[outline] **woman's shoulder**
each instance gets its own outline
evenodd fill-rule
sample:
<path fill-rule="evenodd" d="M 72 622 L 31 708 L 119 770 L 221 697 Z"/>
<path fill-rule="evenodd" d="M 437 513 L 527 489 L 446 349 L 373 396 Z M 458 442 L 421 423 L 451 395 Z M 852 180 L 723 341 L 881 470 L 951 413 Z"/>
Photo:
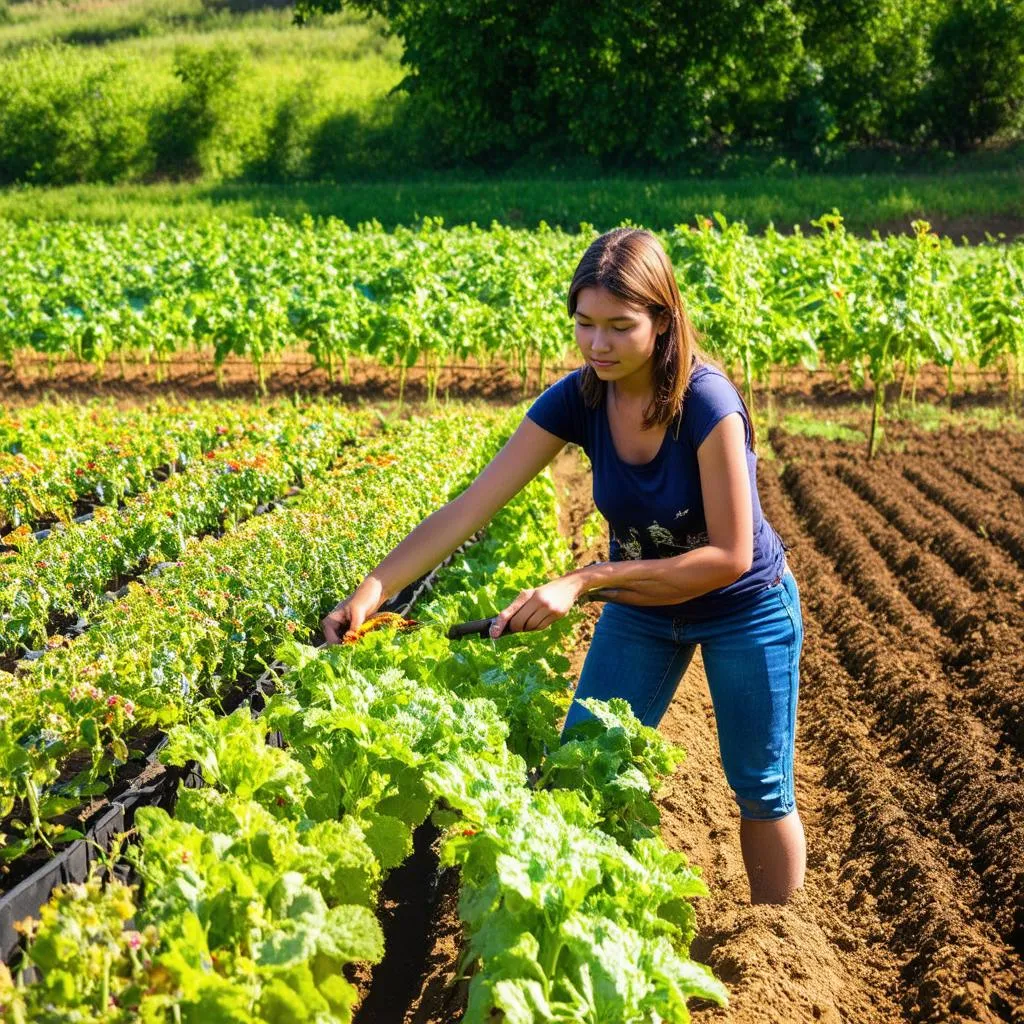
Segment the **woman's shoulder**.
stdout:
<path fill-rule="evenodd" d="M 692 369 L 687 389 L 687 394 L 693 393 L 703 395 L 727 388 L 735 391 L 735 388 L 728 376 L 718 367 L 711 363 L 699 362 Z"/>
<path fill-rule="evenodd" d="M 739 393 L 729 378 L 720 368 L 709 363 L 698 363 L 692 370 L 683 396 L 681 413 L 684 420 L 701 415 L 710 408 L 716 408 L 724 406 L 735 407 L 739 399 Z"/>
<path fill-rule="evenodd" d="M 742 397 L 730 378 L 718 367 L 708 363 L 700 362 L 693 368 L 683 402 L 682 415 L 695 448 L 699 446 L 710 431 L 724 416 L 734 412 L 742 413 L 749 445 L 749 427 Z"/>
<path fill-rule="evenodd" d="M 587 413 L 580 379 L 582 370 L 578 369 L 567 374 L 554 381 L 534 401 L 525 414 L 540 426 L 563 439 L 581 444 L 586 433 Z"/>

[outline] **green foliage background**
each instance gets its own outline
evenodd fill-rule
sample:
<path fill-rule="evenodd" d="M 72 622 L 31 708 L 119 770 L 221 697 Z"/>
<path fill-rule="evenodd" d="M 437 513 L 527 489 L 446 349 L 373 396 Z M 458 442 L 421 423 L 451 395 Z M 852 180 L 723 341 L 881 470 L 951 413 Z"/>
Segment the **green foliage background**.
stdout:
<path fill-rule="evenodd" d="M 1024 0 L 826 0 L 696 0 L 685 5 L 665 0 L 497 4 L 494 0 L 354 0 L 302 0 L 294 11 L 276 0 L 125 0 L 115 5 L 0 0 L 0 183 L 152 182 L 169 180 L 258 182 L 345 181 L 436 171 L 538 173 L 556 168 L 585 177 L 625 171 L 675 175 L 938 166 L 980 146 L 1018 141 L 1024 133 Z"/>
<path fill-rule="evenodd" d="M 667 164 L 702 153 L 747 146 L 782 150 L 809 162 L 829 161 L 855 145 L 949 146 L 966 152 L 1001 131 L 1019 131 L 1024 93 L 1024 0 L 689 0 L 637 0 L 625 5 L 613 0 L 534 0 L 513 4 L 484 0 L 348 0 L 352 7 L 382 15 L 404 44 L 402 63 L 409 71 L 402 84 L 434 137 L 452 160 L 471 159 L 501 164 L 525 152 L 544 157 L 587 155 L 606 165 Z M 298 14 L 337 9 L 345 0 L 298 0 Z"/>

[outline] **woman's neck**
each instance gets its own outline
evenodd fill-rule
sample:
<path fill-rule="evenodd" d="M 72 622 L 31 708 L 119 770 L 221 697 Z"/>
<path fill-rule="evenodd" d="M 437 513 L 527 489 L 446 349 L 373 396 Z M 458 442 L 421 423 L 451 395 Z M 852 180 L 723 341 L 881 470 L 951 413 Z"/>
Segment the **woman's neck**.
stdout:
<path fill-rule="evenodd" d="M 617 380 L 608 382 L 608 386 L 613 393 L 616 400 L 626 404 L 640 403 L 645 405 L 652 400 L 654 391 L 649 362 L 628 376 Z"/>

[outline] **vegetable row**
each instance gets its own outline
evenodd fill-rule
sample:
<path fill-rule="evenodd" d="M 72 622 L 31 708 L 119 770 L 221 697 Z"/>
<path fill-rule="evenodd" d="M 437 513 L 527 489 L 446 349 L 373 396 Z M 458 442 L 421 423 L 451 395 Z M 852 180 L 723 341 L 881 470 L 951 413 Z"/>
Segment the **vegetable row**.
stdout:
<path fill-rule="evenodd" d="M 15 531 L 5 539 L 15 550 L 0 556 L 0 654 L 45 643 L 59 621 L 76 622 L 105 589 L 119 589 L 125 576 L 133 576 L 148 564 L 180 559 L 189 538 L 225 529 L 248 517 L 259 506 L 285 495 L 289 488 L 305 486 L 325 474 L 345 445 L 355 442 L 359 431 L 369 429 L 370 416 L 324 403 L 306 407 L 286 406 L 248 425 L 246 434 L 233 442 L 204 451 L 166 481 L 127 500 L 122 507 L 100 506 L 89 519 L 51 532 L 43 544 L 26 532 Z"/>
<path fill-rule="evenodd" d="M 194 542 L 157 577 L 130 584 L 125 597 L 95 607 L 89 631 L 0 679 L 0 813 L 7 817 L 0 859 L 13 860 L 35 844 L 74 838 L 77 833 L 54 820 L 105 789 L 110 773 L 128 758 L 133 737 L 180 722 L 206 696 L 227 694 L 239 681 L 259 674 L 282 638 L 309 635 L 329 607 L 353 588 L 420 520 L 464 488 L 511 429 L 515 414 L 448 412 L 425 419 L 395 422 L 365 444 L 361 458 L 267 514 L 247 521 L 221 537 Z"/>
<path fill-rule="evenodd" d="M 558 540 L 551 480 L 539 479 L 497 516 L 487 538 L 441 574 L 438 593 L 418 614 L 426 625 L 415 633 L 389 627 L 366 632 L 358 642 L 317 652 L 290 642 L 279 651 L 292 667 L 256 723 L 244 707 L 225 719 L 206 715 L 172 731 L 166 761 L 199 764 L 208 788 L 181 791 L 174 816 L 154 808 L 136 814 L 140 843 L 130 854 L 144 887 L 144 898 L 117 881 L 102 890 L 97 881 L 59 891 L 29 933 L 27 962 L 42 969 L 42 981 L 28 987 L 0 974 L 0 996 L 13 1020 L 236 1022 L 350 1022 L 357 992 L 342 973 L 349 962 L 381 960 L 384 950 L 375 911 L 381 880 L 411 852 L 413 830 L 430 816 L 445 832 L 441 861 L 461 866 L 459 908 L 466 934 L 460 969 L 471 975 L 466 1024 L 481 1024 L 500 1012 L 507 1021 L 687 1022 L 687 1000 L 698 996 L 725 1003 L 725 987 L 688 954 L 696 923 L 690 899 L 707 893 L 699 872 L 654 835 L 657 813 L 650 791 L 681 756 L 632 716 L 625 702 L 590 702 L 593 717 L 549 757 L 527 730 L 536 727 L 557 746 L 556 723 L 565 709 L 567 659 L 555 652 L 573 626 L 566 618 L 545 631 L 488 641 L 447 641 L 444 626 L 511 599 L 521 589 L 566 568 L 567 553 Z M 284 750 L 265 745 L 267 728 L 279 729 L 288 743 Z M 528 788 L 528 769 L 539 770 L 544 788 Z"/>
<path fill-rule="evenodd" d="M 116 356 L 139 355 L 160 365 L 182 350 L 199 350 L 219 368 L 230 355 L 251 359 L 261 382 L 285 350 L 304 347 L 331 375 L 355 356 L 404 369 L 423 359 L 430 389 L 436 388 L 438 364 L 474 356 L 486 366 L 494 358 L 519 366 L 525 382 L 530 361 L 544 366 L 576 355 L 564 299 L 576 264 L 596 232 L 587 224 L 575 235 L 542 226 L 533 232 L 500 226 L 443 228 L 440 219 L 386 233 L 374 222 L 353 230 L 337 220 L 291 222 L 275 218 L 228 224 L 212 220 L 188 225 L 99 225 L 77 222 L 0 225 L 0 261 L 5 265 L 6 287 L 0 299 L 0 359 L 12 362 L 20 351 L 44 352 L 52 360 L 70 355 L 100 366 Z M 835 211 L 814 222 L 821 233 L 782 235 L 772 228 L 757 238 L 717 213 L 659 235 L 674 263 L 685 302 L 711 353 L 743 376 L 748 389 L 774 366 L 825 366 L 857 380 L 899 359 L 910 374 L 921 364 L 999 366 L 1018 389 L 1024 352 L 1024 244 L 957 247 L 916 220 L 914 235 L 866 239 L 849 236 Z"/>
<path fill-rule="evenodd" d="M 164 402 L 122 411 L 109 404 L 93 402 L 87 405 L 48 403 L 26 408 L 0 411 L 0 529 L 5 545 L 28 539 L 34 525 L 68 524 L 82 507 L 114 505 L 153 486 L 156 472 L 173 473 L 210 449 L 264 433 L 273 423 L 274 409 L 263 410 L 251 403 L 191 403 L 176 406 Z"/>

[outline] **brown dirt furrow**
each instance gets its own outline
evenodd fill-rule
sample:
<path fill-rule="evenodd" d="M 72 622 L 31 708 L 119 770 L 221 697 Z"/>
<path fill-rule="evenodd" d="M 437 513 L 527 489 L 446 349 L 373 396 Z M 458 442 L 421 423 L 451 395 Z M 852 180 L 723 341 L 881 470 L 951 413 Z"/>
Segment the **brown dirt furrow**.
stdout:
<path fill-rule="evenodd" d="M 950 710 L 979 716 L 1007 742 L 1024 752 L 1024 728 L 1020 714 L 1024 705 L 1024 675 L 1014 680 L 1014 644 L 1014 629 L 988 601 L 980 601 L 943 560 L 908 541 L 876 511 L 838 478 L 809 463 L 790 466 L 787 479 L 809 530 L 850 587 L 871 611 L 879 614 L 899 630 L 904 645 L 918 651 L 930 650 L 948 673 L 961 676 L 967 685 L 947 691 Z M 932 620 L 949 635 L 938 633 Z M 997 591 L 994 601 L 1006 597 Z"/>
<path fill-rule="evenodd" d="M 829 680 L 815 695 L 814 705 L 821 713 L 807 716 L 809 739 L 827 752 L 826 784 L 846 792 L 858 824 L 838 879 L 850 914 L 858 914 L 866 907 L 882 914 L 890 928 L 888 941 L 907 957 L 900 972 L 902 984 L 892 996 L 901 1000 L 905 1015 L 915 1021 L 1007 1021 L 1024 1007 L 1020 982 L 1021 960 L 987 920 L 978 917 L 973 887 L 965 883 L 965 871 L 957 871 L 940 839 L 921 835 L 918 820 L 905 810 L 907 780 L 887 766 L 885 755 L 850 698 L 858 684 L 846 673 L 818 628 L 811 627 L 806 670 L 816 681 Z"/>
<path fill-rule="evenodd" d="M 865 499 L 850 483 L 847 475 L 850 467 L 840 466 L 832 481 L 836 503 L 855 519 L 861 532 L 895 574 L 911 603 L 929 616 L 951 641 L 958 643 L 984 623 L 986 611 L 979 597 L 945 560 L 931 551 L 927 546 L 909 539 L 880 511 L 875 503 Z M 886 476 L 880 475 L 875 484 L 884 494 L 888 483 Z"/>
<path fill-rule="evenodd" d="M 943 447 L 929 454 L 931 459 L 922 460 L 928 465 L 934 463 L 951 474 L 954 481 L 962 477 L 973 487 L 983 492 L 983 500 L 993 505 L 997 514 L 1017 522 L 1024 522 L 1024 453 L 1011 447 L 1006 439 L 1008 435 L 988 432 L 981 443 L 973 451 L 958 453 Z"/>
<path fill-rule="evenodd" d="M 1016 589 L 1019 582 L 1016 566 L 1008 558 L 965 527 L 944 510 L 930 505 L 925 511 L 920 492 L 895 472 L 884 473 L 885 485 L 881 483 L 883 473 L 849 462 L 837 468 L 837 472 L 852 489 L 882 513 L 907 538 L 940 555 L 977 591 L 985 592 L 994 588 Z"/>
<path fill-rule="evenodd" d="M 468 981 L 456 979 L 456 971 L 463 946 L 462 923 L 458 913 L 458 902 L 461 876 L 458 868 L 448 868 L 441 873 L 438 889 L 438 901 L 428 934 L 425 964 L 419 985 L 401 1020 L 402 1024 L 454 1024 L 462 1019 L 467 1003 Z"/>
<path fill-rule="evenodd" d="M 857 462 L 864 462 L 864 446 L 788 433 L 779 427 L 774 427 L 769 430 L 769 441 L 778 458 L 786 462 L 805 460 L 816 462 L 838 460 Z"/>
<path fill-rule="evenodd" d="M 928 498 L 946 510 L 967 528 L 1002 548 L 1017 563 L 1018 567 L 1024 569 L 1024 527 L 1006 517 L 995 498 L 952 473 L 935 460 L 921 460 L 911 465 L 903 466 L 903 475 Z M 1024 577 L 1020 583 L 1024 587 Z"/>
<path fill-rule="evenodd" d="M 1024 472 L 1020 467 L 1021 458 L 1017 455 L 1011 460 L 1005 460 L 995 461 L 991 456 L 985 460 L 984 467 L 993 474 L 1004 478 L 1015 495 L 1019 498 L 1024 499 Z"/>
<path fill-rule="evenodd" d="M 885 531 L 886 521 L 870 506 L 844 487 L 837 478 L 812 462 L 791 465 L 788 483 L 802 514 L 804 525 L 833 561 L 835 567 L 865 605 L 900 631 L 914 648 L 942 655 L 950 644 L 936 627 L 935 622 L 948 618 L 960 627 L 965 611 L 958 607 L 946 616 L 941 588 L 932 584 L 914 599 L 900 588 L 904 567 L 912 561 L 916 548 L 894 531 Z M 923 597 L 928 599 L 925 609 L 931 616 L 930 620 L 921 610 Z M 877 544 L 880 536 L 895 543 Z M 837 499 L 838 488 L 844 491 L 842 499 Z"/>
<path fill-rule="evenodd" d="M 831 479 L 838 505 L 856 519 L 864 536 L 886 561 L 914 605 L 930 615 L 954 642 L 934 646 L 946 671 L 964 681 L 963 693 L 975 710 L 1012 745 L 1024 753 L 1024 654 L 1018 641 L 1023 623 L 1013 614 L 1013 599 L 999 591 L 976 596 L 944 560 L 908 541 L 855 492 L 845 487 L 841 477 Z M 829 551 L 828 520 L 833 513 L 824 514 L 816 509 L 823 526 L 815 531 L 820 543 Z M 908 643 L 917 647 L 920 626 L 914 626 L 915 633 L 905 634 Z M 805 510 L 817 505 L 800 496 Z M 844 574 L 862 600 L 856 581 Z"/>
<path fill-rule="evenodd" d="M 830 575 L 809 537 L 802 533 L 788 499 L 774 473 L 766 472 L 758 490 L 769 521 L 795 539 L 790 559 L 801 586 L 805 625 L 800 712 L 802 735 L 825 770 L 824 781 L 835 793 L 834 807 L 856 820 L 835 870 L 840 880 L 834 891 L 845 907 L 841 915 L 850 921 L 882 921 L 870 939 L 904 958 L 900 977 L 889 994 L 902 1004 L 905 1019 L 913 1021 L 1019 1020 L 1024 1009 L 1020 984 L 1021 958 L 976 911 L 979 882 L 968 864 L 951 858 L 948 844 L 922 833 L 919 812 L 907 811 L 914 806 L 913 780 L 889 764 L 886 747 L 858 708 L 861 685 L 839 660 L 834 638 L 820 621 L 817 608 L 828 599 L 819 583 Z"/>
<path fill-rule="evenodd" d="M 859 683 L 855 697 L 864 714 L 874 719 L 874 731 L 886 744 L 891 762 L 916 782 L 911 792 L 919 827 L 924 830 L 944 828 L 943 817 L 956 841 L 969 850 L 982 881 L 985 905 L 999 932 L 1010 941 L 1024 939 L 1024 787 L 1016 765 L 1006 769 L 997 751 L 999 736 L 963 709 L 961 700 L 934 657 L 909 649 L 898 630 L 873 618 L 864 604 L 841 583 L 824 554 L 805 546 L 800 559 L 810 583 L 807 604 L 832 639 L 845 670 Z M 795 467 L 789 467 L 783 479 L 788 486 Z"/>
<path fill-rule="evenodd" d="M 976 421 L 966 420 L 958 424 L 947 422 L 937 429 L 925 430 L 916 425 L 893 420 L 885 424 L 885 437 L 882 445 L 892 451 L 900 451 L 910 455 L 945 453 L 970 458 L 981 450 L 999 455 L 1012 455 L 1016 450 L 1013 433 L 1003 428 L 988 428 Z"/>
<path fill-rule="evenodd" d="M 1021 601 L 1016 568 L 1002 553 L 961 527 L 960 544 L 954 556 L 950 555 L 954 539 L 947 533 L 939 539 L 928 534 L 928 517 L 909 505 L 908 497 L 922 497 L 901 477 L 888 472 L 880 472 L 874 476 L 864 469 L 845 464 L 835 467 L 838 483 L 851 502 L 858 503 L 858 513 L 863 512 L 862 523 L 883 520 L 894 532 L 908 539 L 920 553 L 923 569 L 917 570 L 948 591 L 945 596 L 937 594 L 929 609 L 949 635 L 964 645 L 961 652 L 980 643 L 988 643 L 987 630 L 996 625 L 1024 632 L 1024 605 Z M 990 574 L 980 578 L 981 586 L 958 570 L 959 565 L 984 563 L 987 558 Z M 1005 654 L 1009 648 L 996 640 L 993 650 Z M 867 513 L 867 509 L 878 510 L 875 518 Z M 972 660 L 978 654 L 971 654 L 966 660 Z"/>
<path fill-rule="evenodd" d="M 1024 523 L 1024 500 L 1021 492 L 1015 488 L 1010 477 L 994 470 L 980 458 L 955 457 L 951 458 L 947 453 L 943 458 L 943 462 L 953 473 L 984 493 L 989 501 L 994 500 L 1003 514 L 1019 524 Z"/>
<path fill-rule="evenodd" d="M 942 506 L 923 501 L 921 492 L 902 476 L 903 467 L 942 453 L 944 436 L 910 434 L 905 444 L 906 452 L 884 455 L 869 463 L 860 447 L 824 439 L 790 435 L 774 427 L 769 434 L 773 448 L 785 462 L 823 465 L 843 478 L 861 497 L 879 510 L 910 539 L 939 553 L 970 583 L 972 589 L 985 591 L 995 586 L 1014 591 L 1022 587 L 1020 568 L 1012 558 L 986 541 Z M 885 501 L 879 492 L 883 480 L 885 489 Z"/>

